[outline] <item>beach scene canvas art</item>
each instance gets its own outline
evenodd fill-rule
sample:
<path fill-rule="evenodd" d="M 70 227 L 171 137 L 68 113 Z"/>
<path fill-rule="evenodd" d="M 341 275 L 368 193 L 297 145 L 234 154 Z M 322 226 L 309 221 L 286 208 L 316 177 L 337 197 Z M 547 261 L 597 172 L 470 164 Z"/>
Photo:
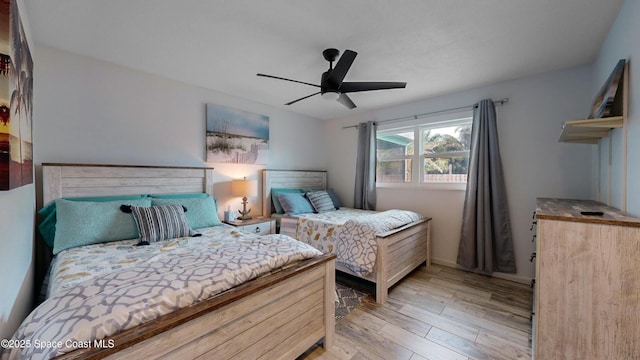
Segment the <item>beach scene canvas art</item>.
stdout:
<path fill-rule="evenodd" d="M 260 164 L 268 164 L 269 136 L 269 117 L 214 104 L 206 104 L 206 161 L 217 163 Z"/>

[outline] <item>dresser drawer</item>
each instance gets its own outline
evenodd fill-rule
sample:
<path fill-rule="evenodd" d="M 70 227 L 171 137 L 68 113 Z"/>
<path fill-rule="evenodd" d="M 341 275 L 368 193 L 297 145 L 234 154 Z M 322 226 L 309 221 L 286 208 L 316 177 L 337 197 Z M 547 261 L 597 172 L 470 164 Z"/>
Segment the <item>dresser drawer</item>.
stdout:
<path fill-rule="evenodd" d="M 271 232 L 271 222 L 261 222 L 263 223 L 252 224 L 248 225 L 238 226 L 238 230 L 245 233 L 255 234 L 259 235 L 263 235 L 270 234 Z"/>

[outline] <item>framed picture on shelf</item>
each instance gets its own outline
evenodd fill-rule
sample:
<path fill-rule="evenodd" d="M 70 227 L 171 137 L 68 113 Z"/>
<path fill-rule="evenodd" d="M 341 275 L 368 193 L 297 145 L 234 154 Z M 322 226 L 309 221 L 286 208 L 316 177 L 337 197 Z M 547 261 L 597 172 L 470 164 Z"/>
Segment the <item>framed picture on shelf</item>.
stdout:
<path fill-rule="evenodd" d="M 622 115 L 622 110 L 621 91 L 618 91 L 622 84 L 625 65 L 626 60 L 622 59 L 618 61 L 618 62 L 613 71 L 598 93 L 594 100 L 589 118 L 602 118 Z"/>

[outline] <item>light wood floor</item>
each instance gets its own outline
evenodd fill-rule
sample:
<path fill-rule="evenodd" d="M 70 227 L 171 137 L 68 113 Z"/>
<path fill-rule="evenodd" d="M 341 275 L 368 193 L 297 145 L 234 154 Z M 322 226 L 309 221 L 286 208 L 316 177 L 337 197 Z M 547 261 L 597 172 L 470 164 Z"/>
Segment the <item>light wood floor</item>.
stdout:
<path fill-rule="evenodd" d="M 408 359 L 413 360 L 432 359 L 436 360 L 459 359 L 530 359 L 530 348 L 532 292 L 530 286 L 432 264 L 428 271 L 425 266 L 415 271 L 391 290 L 388 302 L 381 306 L 377 305 L 371 296 L 336 324 L 335 346 L 329 352 L 317 346 L 309 351 L 300 359 Z"/>

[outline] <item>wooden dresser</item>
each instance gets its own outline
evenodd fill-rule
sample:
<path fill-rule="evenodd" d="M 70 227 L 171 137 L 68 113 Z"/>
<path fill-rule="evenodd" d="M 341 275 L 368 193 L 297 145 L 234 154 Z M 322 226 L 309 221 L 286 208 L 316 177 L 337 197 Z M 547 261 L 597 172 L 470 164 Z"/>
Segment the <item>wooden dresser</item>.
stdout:
<path fill-rule="evenodd" d="M 593 201 L 539 198 L 536 213 L 537 224 L 535 310 L 533 355 L 537 359 L 640 359 L 640 219 L 629 216 L 615 209 Z M 581 215 L 582 211 L 602 211 L 602 216 Z"/>

